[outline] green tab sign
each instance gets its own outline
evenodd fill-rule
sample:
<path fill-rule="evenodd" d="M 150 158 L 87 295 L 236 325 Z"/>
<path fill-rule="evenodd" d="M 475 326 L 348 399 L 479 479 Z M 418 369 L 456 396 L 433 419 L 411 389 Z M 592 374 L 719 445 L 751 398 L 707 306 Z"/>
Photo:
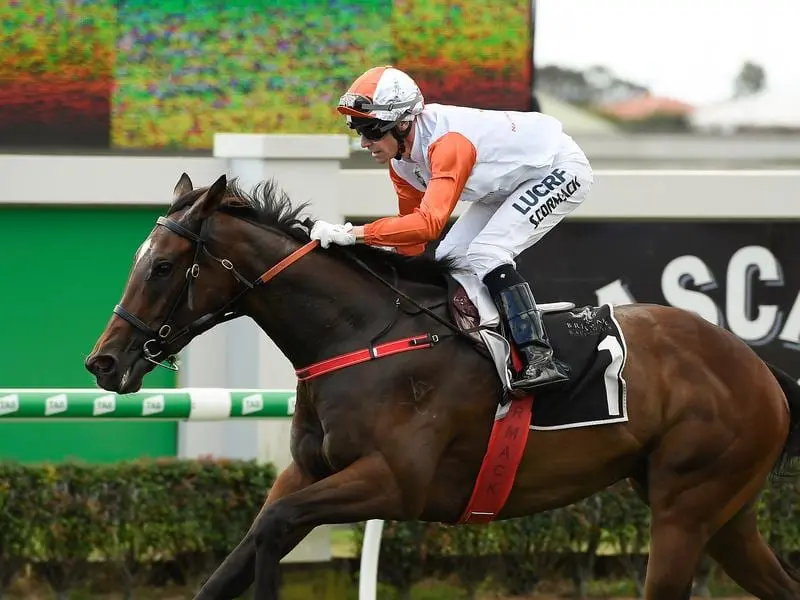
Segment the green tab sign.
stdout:
<path fill-rule="evenodd" d="M 294 413 L 295 393 L 289 390 L 230 390 L 215 388 L 189 388 L 183 389 L 148 390 L 122 395 L 95 389 L 0 389 L 0 420 L 61 419 L 98 420 L 142 419 L 175 420 L 226 420 L 236 418 L 288 418 Z"/>

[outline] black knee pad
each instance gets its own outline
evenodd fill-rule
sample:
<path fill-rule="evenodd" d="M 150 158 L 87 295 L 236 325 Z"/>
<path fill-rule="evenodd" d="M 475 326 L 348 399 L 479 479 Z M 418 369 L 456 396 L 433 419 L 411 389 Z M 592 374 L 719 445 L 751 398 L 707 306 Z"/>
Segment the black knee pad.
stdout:
<path fill-rule="evenodd" d="M 511 264 L 506 264 L 498 267 L 490 272 L 483 278 L 483 282 L 487 287 L 492 297 L 498 296 L 501 290 L 508 288 L 514 285 L 526 283 L 525 281 Z"/>

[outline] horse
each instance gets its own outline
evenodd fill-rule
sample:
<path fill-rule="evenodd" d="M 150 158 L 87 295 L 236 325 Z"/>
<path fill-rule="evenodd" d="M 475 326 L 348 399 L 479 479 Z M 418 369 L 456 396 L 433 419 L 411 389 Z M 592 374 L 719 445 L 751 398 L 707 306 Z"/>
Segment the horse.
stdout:
<path fill-rule="evenodd" d="M 316 526 L 376 519 L 458 524 L 471 497 L 498 411 L 510 398 L 484 345 L 457 320 L 453 308 L 453 262 L 423 255 L 411 257 L 362 244 L 324 249 L 308 237 L 312 221 L 271 178 L 247 192 L 223 174 L 212 185 L 196 188 L 184 172 L 176 184 L 169 206 L 137 251 L 122 296 L 84 364 L 101 389 L 124 394 L 140 390 L 144 375 L 158 365 L 174 368 L 170 361 L 197 335 L 227 320 L 249 315 L 298 370 L 296 406 L 291 425 L 291 464 L 279 474 L 247 533 L 200 588 L 194 600 L 220 600 L 238 597 L 252 586 L 257 600 L 279 598 L 280 560 Z M 763 361 L 742 339 L 690 312 L 653 303 L 614 306 L 613 317 L 625 342 L 624 382 L 627 418 L 594 426 L 531 429 L 509 495 L 495 519 L 515 518 L 573 503 L 619 482 L 629 482 L 651 510 L 651 536 L 644 592 L 649 600 L 676 600 L 688 597 L 700 556 L 706 551 L 743 589 L 760 598 L 782 600 L 800 597 L 800 578 L 774 553 L 758 530 L 754 508 L 761 488 L 800 454 L 800 387 L 790 376 Z M 534 407 L 548 395 L 555 404 L 578 402 L 559 388 L 534 394 Z M 378 339 L 404 344 L 402 352 L 376 353 Z M 556 311 L 546 314 L 555 337 L 559 328 Z M 342 355 L 353 360 L 331 364 Z"/>

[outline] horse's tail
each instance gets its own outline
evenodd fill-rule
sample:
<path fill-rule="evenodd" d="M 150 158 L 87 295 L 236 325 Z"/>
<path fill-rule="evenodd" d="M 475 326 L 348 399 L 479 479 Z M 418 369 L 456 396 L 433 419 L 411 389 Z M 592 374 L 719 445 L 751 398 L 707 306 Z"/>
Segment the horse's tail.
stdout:
<path fill-rule="evenodd" d="M 777 380 L 787 400 L 790 413 L 790 423 L 789 434 L 786 440 L 781 454 L 773 470 L 773 474 L 780 476 L 787 475 L 794 475 L 794 468 L 800 457 L 800 384 L 788 374 L 774 365 L 767 363 L 767 365 Z"/>

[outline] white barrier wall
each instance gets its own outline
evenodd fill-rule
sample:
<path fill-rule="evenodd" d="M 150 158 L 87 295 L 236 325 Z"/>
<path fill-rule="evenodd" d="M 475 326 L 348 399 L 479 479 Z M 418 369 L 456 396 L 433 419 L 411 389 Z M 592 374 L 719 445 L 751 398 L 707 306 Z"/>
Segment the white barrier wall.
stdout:
<path fill-rule="evenodd" d="M 800 181 L 800 170 L 649 170 L 595 170 L 595 183 L 587 200 L 567 219 L 686 218 L 712 219 L 727 218 L 744 219 L 763 218 L 800 218 L 800 204 L 797 200 L 797 186 Z M 395 213 L 396 202 L 391 182 L 384 170 L 344 170 L 340 172 L 339 185 L 340 212 L 351 217 L 369 217 Z M 459 205 L 455 214 L 459 214 L 464 207 Z"/>
<path fill-rule="evenodd" d="M 595 170 L 595 184 L 588 199 L 569 219 L 613 218 L 799 218 L 797 195 L 800 170 L 601 170 Z M 0 204 L 59 205 L 168 205 L 172 190 L 181 172 L 186 171 L 197 185 L 210 184 L 222 173 L 237 174 L 232 157 L 219 155 L 214 157 L 124 157 L 116 156 L 0 155 Z M 338 151 L 326 146 L 337 158 L 276 158 L 274 154 L 281 146 L 283 136 L 266 136 L 274 138 L 273 156 L 264 162 L 263 174 L 275 176 L 296 202 L 310 200 L 313 216 L 326 219 L 340 214 L 354 216 L 379 216 L 396 212 L 396 202 L 388 175 L 381 169 L 339 170 L 338 164 L 347 148 L 349 136 L 319 136 L 337 139 Z M 317 180 L 319 171 L 336 166 L 338 171 L 335 188 L 326 187 L 330 180 Z M 456 215 L 464 208 L 459 205 Z"/>

